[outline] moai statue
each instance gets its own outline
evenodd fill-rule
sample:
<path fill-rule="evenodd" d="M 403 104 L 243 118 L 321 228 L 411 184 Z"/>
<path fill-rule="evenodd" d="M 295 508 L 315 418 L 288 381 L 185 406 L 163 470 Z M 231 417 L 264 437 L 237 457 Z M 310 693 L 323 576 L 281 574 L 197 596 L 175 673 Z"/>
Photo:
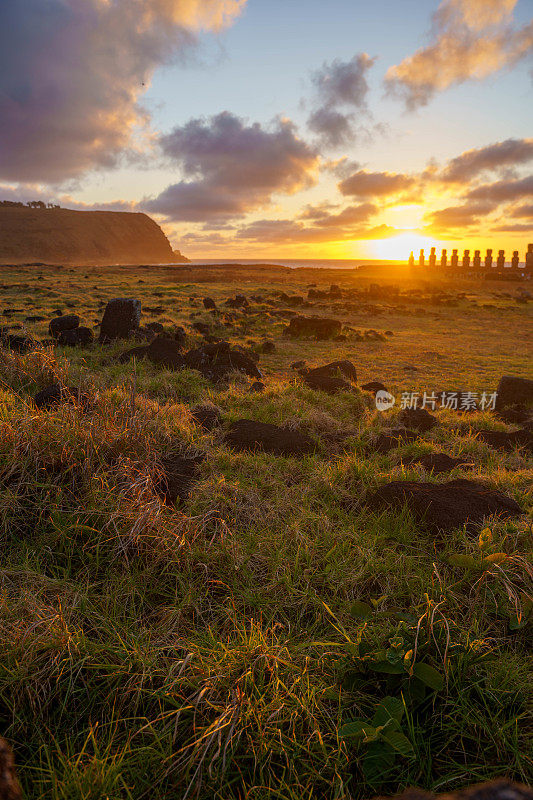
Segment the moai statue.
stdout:
<path fill-rule="evenodd" d="M 480 250 L 475 250 L 474 254 L 473 263 L 473 267 L 475 271 L 480 271 L 481 267 L 481 261 Z"/>
<path fill-rule="evenodd" d="M 457 248 L 452 250 L 451 263 L 451 268 L 453 269 L 457 269 L 458 267 L 458 252 Z"/>
<path fill-rule="evenodd" d="M 492 257 L 493 250 L 491 249 L 487 249 L 486 256 L 484 262 L 485 269 L 488 270 L 492 268 L 493 264 L 493 255 Z"/>
<path fill-rule="evenodd" d="M 429 266 L 434 269 L 436 265 L 436 248 L 432 247 L 430 252 L 429 261 Z"/>
<path fill-rule="evenodd" d="M 419 259 L 419 267 L 423 267 L 425 266 L 424 249 L 422 249 L 420 250 Z"/>
<path fill-rule="evenodd" d="M 470 267 L 470 251 L 465 249 L 462 261 L 462 268 L 464 271 L 468 271 Z"/>
<path fill-rule="evenodd" d="M 519 264 L 519 252 L 520 251 L 517 250 L 513 251 L 513 255 L 511 261 L 511 265 L 512 269 L 517 270 L 518 270 Z"/>
<path fill-rule="evenodd" d="M 447 250 L 443 249 L 441 253 L 441 258 L 440 262 L 441 268 L 446 268 L 447 266 Z"/>
<path fill-rule="evenodd" d="M 499 253 L 497 259 L 497 269 L 502 271 L 505 267 L 505 251 L 503 250 L 499 250 Z"/>
<path fill-rule="evenodd" d="M 525 256 L 525 271 L 529 276 L 533 277 L 533 244 L 528 244 L 528 249 Z"/>
<path fill-rule="evenodd" d="M 408 260 L 408 264 L 410 267 L 414 267 L 415 263 L 414 254 L 412 250 L 411 252 Z"/>

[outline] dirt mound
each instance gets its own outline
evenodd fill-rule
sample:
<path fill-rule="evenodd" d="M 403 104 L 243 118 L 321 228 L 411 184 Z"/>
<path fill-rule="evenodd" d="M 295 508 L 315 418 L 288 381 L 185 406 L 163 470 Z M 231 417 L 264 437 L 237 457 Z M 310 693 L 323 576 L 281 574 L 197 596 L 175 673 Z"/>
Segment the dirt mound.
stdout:
<path fill-rule="evenodd" d="M 245 419 L 241 419 L 232 424 L 224 438 L 225 443 L 233 449 L 239 451 L 252 450 L 262 450 L 277 455 L 301 457 L 314 452 L 315 446 L 311 438 L 304 434 L 274 425 Z"/>

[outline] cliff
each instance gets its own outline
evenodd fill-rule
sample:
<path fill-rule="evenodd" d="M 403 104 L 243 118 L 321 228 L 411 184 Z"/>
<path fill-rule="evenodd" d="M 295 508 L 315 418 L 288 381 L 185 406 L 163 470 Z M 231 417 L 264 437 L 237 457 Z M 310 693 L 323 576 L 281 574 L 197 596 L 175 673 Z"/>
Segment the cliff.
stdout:
<path fill-rule="evenodd" d="M 189 261 L 178 251 L 173 251 L 167 238 L 157 223 L 144 213 L 100 211 L 77 211 L 66 209 L 36 209 L 0 206 L 0 264 L 27 263 L 37 262 L 86 265 L 136 264 L 144 263 L 157 264 Z"/>

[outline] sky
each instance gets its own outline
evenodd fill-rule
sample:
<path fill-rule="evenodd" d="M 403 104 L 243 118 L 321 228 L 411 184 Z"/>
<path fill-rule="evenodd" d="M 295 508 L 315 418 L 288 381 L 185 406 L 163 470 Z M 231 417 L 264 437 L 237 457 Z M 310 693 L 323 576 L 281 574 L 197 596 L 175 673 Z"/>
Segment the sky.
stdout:
<path fill-rule="evenodd" d="M 0 200 L 43 200 L 76 209 L 144 211 L 158 221 L 173 244 L 191 258 L 368 258 L 403 259 L 422 248 L 499 249 L 524 251 L 533 237 L 533 58 L 533 0 L 321 0 L 23 0 L 2 0 L 0 7 Z"/>

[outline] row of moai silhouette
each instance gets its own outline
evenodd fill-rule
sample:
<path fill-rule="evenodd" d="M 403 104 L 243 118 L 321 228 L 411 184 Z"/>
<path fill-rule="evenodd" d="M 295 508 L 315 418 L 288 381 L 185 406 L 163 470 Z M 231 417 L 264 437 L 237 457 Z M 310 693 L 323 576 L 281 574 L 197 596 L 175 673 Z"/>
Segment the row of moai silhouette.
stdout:
<path fill-rule="evenodd" d="M 499 250 L 495 265 L 492 249 L 487 249 L 482 268 L 481 250 L 475 250 L 472 262 L 470 255 L 470 250 L 465 250 L 461 262 L 461 270 L 466 271 L 477 271 L 493 269 L 501 270 L 505 269 L 505 250 Z M 533 275 L 533 244 L 529 244 L 525 257 L 525 272 Z M 459 260 L 458 249 L 453 249 L 449 265 L 452 270 L 459 269 Z M 430 268 L 435 268 L 437 264 L 436 247 L 431 247 L 428 263 Z M 520 262 L 519 251 L 515 249 L 511 261 L 511 269 L 518 270 Z M 440 260 L 440 268 L 448 268 L 448 260 L 447 249 L 442 249 Z M 418 263 L 419 267 L 425 267 L 424 249 L 420 249 Z M 412 251 L 409 258 L 409 265 L 414 266 L 416 262 Z"/>

